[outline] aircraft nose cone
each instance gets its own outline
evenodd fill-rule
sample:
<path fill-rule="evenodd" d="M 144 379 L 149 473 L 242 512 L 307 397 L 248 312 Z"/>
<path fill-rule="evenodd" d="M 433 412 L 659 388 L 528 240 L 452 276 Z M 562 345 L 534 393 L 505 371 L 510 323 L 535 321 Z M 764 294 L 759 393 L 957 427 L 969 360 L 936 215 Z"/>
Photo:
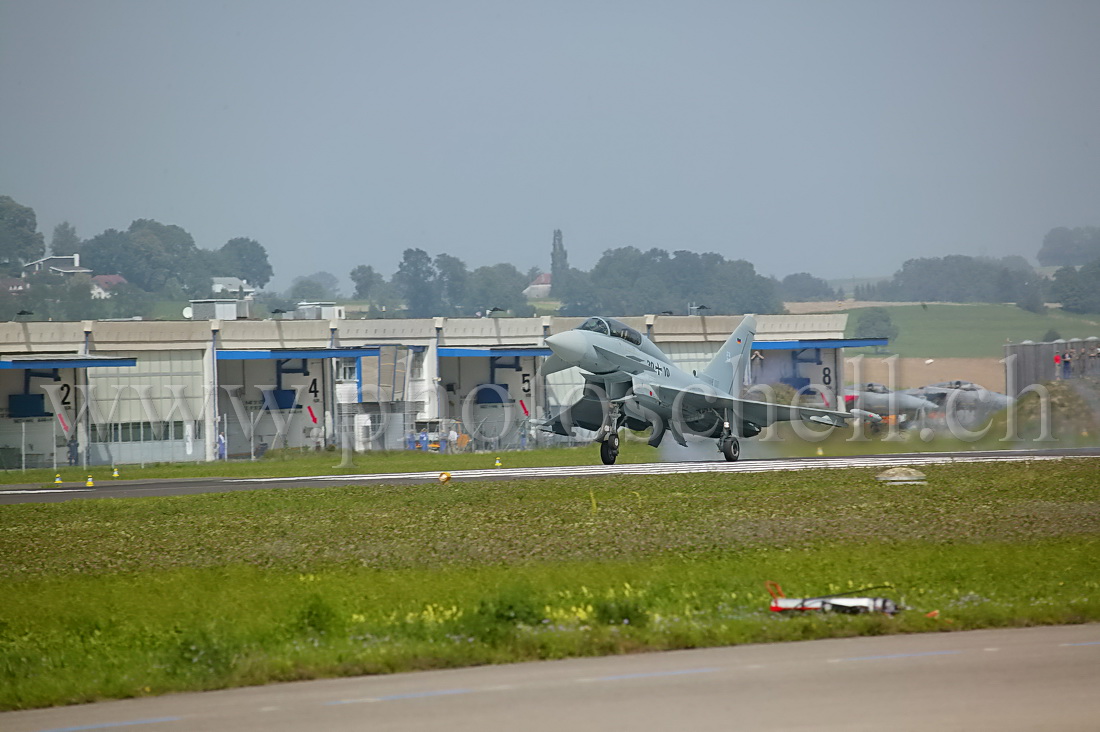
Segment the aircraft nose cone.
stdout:
<path fill-rule="evenodd" d="M 576 331 L 565 331 L 545 338 L 545 342 L 558 357 L 569 363 L 576 365 L 584 360 L 589 349 L 588 341 L 584 335 Z"/>

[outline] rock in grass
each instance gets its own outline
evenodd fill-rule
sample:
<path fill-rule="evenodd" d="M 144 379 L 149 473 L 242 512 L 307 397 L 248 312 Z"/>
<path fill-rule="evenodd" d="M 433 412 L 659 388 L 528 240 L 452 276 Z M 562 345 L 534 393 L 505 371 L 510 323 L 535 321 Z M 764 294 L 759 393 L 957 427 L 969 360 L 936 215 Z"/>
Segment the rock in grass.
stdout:
<path fill-rule="evenodd" d="M 899 485 L 905 485 L 909 484 L 922 485 L 926 484 L 926 475 L 920 471 L 910 467 L 894 467 L 880 473 L 875 477 L 878 481 L 890 484 Z"/>

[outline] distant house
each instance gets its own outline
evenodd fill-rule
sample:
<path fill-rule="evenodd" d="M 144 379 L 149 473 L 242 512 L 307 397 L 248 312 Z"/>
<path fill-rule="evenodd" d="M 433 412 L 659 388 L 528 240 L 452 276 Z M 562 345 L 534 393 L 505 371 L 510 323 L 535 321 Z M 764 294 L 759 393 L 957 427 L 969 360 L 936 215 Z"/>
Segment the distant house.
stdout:
<path fill-rule="evenodd" d="M 256 293 L 256 288 L 249 285 L 246 281 L 236 277 L 213 277 L 211 290 L 214 295 L 229 295 L 236 296 L 240 294 L 246 298 L 250 298 Z"/>
<path fill-rule="evenodd" d="M 80 266 L 80 255 L 76 253 L 69 255 L 53 255 L 24 265 L 22 271 L 23 277 L 29 274 L 48 273 L 64 275 L 83 274 L 92 273 L 91 269 Z"/>
<path fill-rule="evenodd" d="M 2 291 L 14 294 L 24 292 L 30 289 L 30 284 L 25 280 L 20 278 L 6 277 L 0 278 L 0 291 Z"/>
<path fill-rule="evenodd" d="M 528 299 L 544 299 L 550 297 L 551 285 L 551 275 L 548 273 L 542 273 L 521 292 Z"/>
<path fill-rule="evenodd" d="M 92 283 L 91 294 L 94 299 L 106 299 L 111 297 L 111 290 L 121 284 L 127 284 L 127 280 L 122 275 L 116 274 L 108 275 L 96 275 L 91 278 Z"/>

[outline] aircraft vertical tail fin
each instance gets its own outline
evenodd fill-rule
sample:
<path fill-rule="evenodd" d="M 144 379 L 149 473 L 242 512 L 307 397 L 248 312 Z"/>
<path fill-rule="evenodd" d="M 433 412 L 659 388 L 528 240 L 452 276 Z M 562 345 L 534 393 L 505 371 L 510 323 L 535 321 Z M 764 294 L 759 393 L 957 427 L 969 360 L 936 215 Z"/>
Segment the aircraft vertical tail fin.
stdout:
<path fill-rule="evenodd" d="M 736 396 L 740 395 L 745 372 L 749 365 L 752 345 L 756 331 L 755 315 L 747 314 L 719 351 L 699 376 L 706 382 L 717 389 Z"/>

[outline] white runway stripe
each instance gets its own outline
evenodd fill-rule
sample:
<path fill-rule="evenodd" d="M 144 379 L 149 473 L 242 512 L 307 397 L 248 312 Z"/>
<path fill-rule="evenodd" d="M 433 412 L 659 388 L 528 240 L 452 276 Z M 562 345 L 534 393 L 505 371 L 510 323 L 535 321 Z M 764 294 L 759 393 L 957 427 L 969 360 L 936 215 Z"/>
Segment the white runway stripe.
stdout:
<path fill-rule="evenodd" d="M 0 495 L 36 494 L 43 495 L 58 493 L 85 492 L 94 491 L 94 488 L 72 488 L 68 489 L 24 489 L 0 490 Z"/>
<path fill-rule="evenodd" d="M 1016 454 L 1007 451 L 996 455 L 922 454 L 869 456 L 844 458 L 831 458 L 827 457 L 726 462 L 647 463 L 641 464 L 569 466 L 533 468 L 496 468 L 450 471 L 452 480 L 473 479 L 520 479 L 536 477 L 580 477 L 622 475 L 662 475 L 696 473 L 749 473 L 836 468 L 886 468 L 890 467 L 963 463 L 1041 461 L 1062 460 L 1063 456 Z M 367 482 L 382 483 L 389 481 L 436 481 L 440 471 L 425 472 L 308 476 L 293 478 L 268 478 L 236 479 L 229 482 L 238 483 L 268 483 L 306 480 L 349 483 Z"/>

